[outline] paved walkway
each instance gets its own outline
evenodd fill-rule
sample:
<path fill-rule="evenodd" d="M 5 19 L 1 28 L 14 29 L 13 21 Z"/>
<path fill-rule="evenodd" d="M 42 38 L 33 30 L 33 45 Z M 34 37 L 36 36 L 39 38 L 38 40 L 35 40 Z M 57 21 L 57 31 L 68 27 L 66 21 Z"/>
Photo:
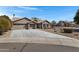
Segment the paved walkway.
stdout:
<path fill-rule="evenodd" d="M 34 43 L 47 44 L 61 45 L 67 46 L 78 47 L 79 47 L 79 40 L 72 38 L 60 35 L 47 32 L 39 30 L 35 30 L 34 28 L 34 30 L 32 29 L 30 30 L 13 30 L 10 35 L 10 37 L 6 38 L 7 37 L 3 38 L 0 38 L 0 43 Z"/>

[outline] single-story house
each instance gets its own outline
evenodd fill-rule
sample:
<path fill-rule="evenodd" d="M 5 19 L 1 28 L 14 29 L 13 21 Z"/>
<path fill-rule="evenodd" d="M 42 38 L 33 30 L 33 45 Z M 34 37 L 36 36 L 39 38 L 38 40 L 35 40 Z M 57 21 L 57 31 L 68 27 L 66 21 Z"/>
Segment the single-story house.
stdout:
<path fill-rule="evenodd" d="M 46 29 L 51 28 L 51 26 L 50 22 L 46 20 L 42 21 L 40 21 L 36 22 L 28 18 L 25 17 L 14 21 L 13 22 L 13 29 Z"/>

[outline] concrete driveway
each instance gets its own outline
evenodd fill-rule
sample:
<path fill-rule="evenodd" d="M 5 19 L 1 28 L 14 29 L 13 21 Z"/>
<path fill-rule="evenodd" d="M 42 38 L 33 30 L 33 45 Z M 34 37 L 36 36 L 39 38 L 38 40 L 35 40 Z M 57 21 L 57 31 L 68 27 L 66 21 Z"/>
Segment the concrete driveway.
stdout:
<path fill-rule="evenodd" d="M 32 51 L 41 52 L 43 51 L 44 53 L 44 51 L 46 52 L 50 51 L 48 52 L 53 51 L 51 52 L 56 51 L 64 51 L 62 52 L 67 51 L 79 51 L 79 40 L 72 38 L 60 35 L 47 32 L 39 30 L 32 29 L 30 30 L 15 30 L 11 31 L 10 35 L 7 39 L 6 37 L 4 38 L 0 38 L 0 51 L 17 51 L 15 52 L 24 51 L 29 51 L 27 52 L 31 51 L 34 52 Z"/>

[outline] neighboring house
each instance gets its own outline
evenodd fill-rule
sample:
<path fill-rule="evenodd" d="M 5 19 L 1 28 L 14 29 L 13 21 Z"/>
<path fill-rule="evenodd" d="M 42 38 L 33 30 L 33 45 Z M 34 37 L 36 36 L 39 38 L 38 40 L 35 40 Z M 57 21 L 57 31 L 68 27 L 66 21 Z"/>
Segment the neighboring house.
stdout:
<path fill-rule="evenodd" d="M 76 27 L 76 26 L 75 22 L 69 22 L 71 28 L 72 27 Z"/>
<path fill-rule="evenodd" d="M 31 19 L 26 18 L 23 18 L 13 21 L 13 28 L 11 29 L 46 29 L 51 28 L 51 26 L 50 22 L 46 21 L 48 20 L 42 21 L 40 21 L 36 22 L 31 20 Z"/>
<path fill-rule="evenodd" d="M 43 21 L 39 21 L 35 23 L 37 23 L 36 27 L 37 25 L 37 28 L 42 29 L 47 29 L 51 28 L 51 23 L 49 21 L 45 20 Z"/>
<path fill-rule="evenodd" d="M 76 24 L 72 22 L 60 21 L 57 25 L 57 26 L 66 27 L 74 27 L 75 25 Z"/>

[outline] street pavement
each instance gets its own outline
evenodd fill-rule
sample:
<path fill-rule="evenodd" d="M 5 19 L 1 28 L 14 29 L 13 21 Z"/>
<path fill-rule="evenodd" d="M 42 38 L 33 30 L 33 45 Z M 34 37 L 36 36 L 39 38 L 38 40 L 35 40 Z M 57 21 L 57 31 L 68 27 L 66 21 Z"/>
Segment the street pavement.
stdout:
<path fill-rule="evenodd" d="M 29 30 L 13 30 L 10 32 L 10 36 L 8 38 L 4 37 L 5 38 L 0 38 L 0 51 L 5 51 L 10 52 L 8 51 L 13 52 L 11 51 L 16 52 L 35 52 L 33 51 L 38 52 L 49 52 L 47 51 L 51 52 L 50 51 L 54 52 L 55 51 L 60 51 L 58 52 L 62 51 L 64 52 L 67 51 L 71 51 L 69 52 L 73 51 L 71 52 L 78 51 L 79 51 L 79 40 L 72 38 L 60 35 L 56 34 L 43 31 L 36 29 L 33 30 L 33 29 Z"/>

